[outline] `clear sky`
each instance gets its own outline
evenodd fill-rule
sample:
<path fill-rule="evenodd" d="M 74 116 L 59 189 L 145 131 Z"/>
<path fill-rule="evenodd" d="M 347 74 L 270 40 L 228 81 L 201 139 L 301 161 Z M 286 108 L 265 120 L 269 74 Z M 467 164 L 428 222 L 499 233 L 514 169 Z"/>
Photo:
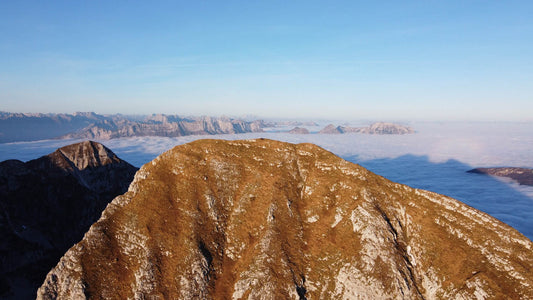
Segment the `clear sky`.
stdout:
<path fill-rule="evenodd" d="M 431 1 L 168 1 L 0 1 L 0 110 L 15 112 L 63 112 L 88 111 L 133 114 L 161 113 L 187 115 L 256 115 L 264 117 L 278 117 L 403 120 L 435 119 L 440 120 L 533 120 L 533 1 Z"/>

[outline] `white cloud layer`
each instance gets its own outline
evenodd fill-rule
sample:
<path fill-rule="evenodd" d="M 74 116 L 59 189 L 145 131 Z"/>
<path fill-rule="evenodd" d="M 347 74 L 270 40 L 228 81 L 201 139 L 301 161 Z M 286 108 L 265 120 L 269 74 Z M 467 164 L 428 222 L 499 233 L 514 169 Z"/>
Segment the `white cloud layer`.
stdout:
<path fill-rule="evenodd" d="M 411 125 L 418 133 L 410 135 L 367 135 L 361 134 L 321 135 L 317 134 L 299 135 L 272 132 L 213 136 L 190 136 L 174 138 L 154 137 L 126 138 L 104 141 L 100 141 L 115 152 L 118 156 L 137 166 L 141 166 L 172 147 L 202 138 L 233 139 L 267 138 L 295 143 L 307 142 L 316 144 L 348 160 L 359 164 L 377 173 L 394 181 L 448 195 L 490 214 L 514 227 L 533 240 L 533 187 L 519 185 L 513 181 L 475 174 L 466 173 L 470 168 L 479 167 L 512 166 L 533 168 L 533 123 L 415 123 Z M 75 142 L 71 140 L 46 140 L 46 141 L 0 144 L 0 160 L 11 159 L 29 160 L 51 152 L 61 146 Z"/>

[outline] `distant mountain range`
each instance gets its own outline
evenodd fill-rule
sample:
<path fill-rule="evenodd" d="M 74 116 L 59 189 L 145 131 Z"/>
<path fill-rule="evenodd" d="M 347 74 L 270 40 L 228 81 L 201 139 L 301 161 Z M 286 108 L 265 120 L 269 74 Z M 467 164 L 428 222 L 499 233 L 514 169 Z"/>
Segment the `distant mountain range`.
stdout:
<path fill-rule="evenodd" d="M 104 116 L 93 113 L 57 114 L 45 114 L 39 113 L 35 114 L 25 113 L 14 113 L 0 112 L 0 143 L 10 142 L 38 140 L 55 138 L 83 128 L 95 123 L 101 122 L 107 119 L 114 118 L 120 118 L 120 115 L 110 116 Z"/>
<path fill-rule="evenodd" d="M 259 120 L 250 122 L 224 117 L 208 117 L 204 116 L 200 117 L 182 118 L 178 116 L 158 114 L 150 116 L 142 121 L 134 121 L 126 119 L 118 119 L 104 120 L 90 125 L 76 132 L 64 135 L 60 138 L 104 139 L 108 139 L 124 137 L 145 136 L 153 136 L 174 137 L 190 135 L 203 135 L 226 134 L 256 132 L 261 132 L 264 126 L 263 122 Z"/>
<path fill-rule="evenodd" d="M 341 126 L 337 126 L 330 124 L 323 128 L 319 133 L 322 134 L 333 134 L 352 133 L 375 134 L 411 134 L 416 132 L 410 127 L 398 124 L 382 122 L 378 122 L 366 127 L 355 127 Z"/>
<path fill-rule="evenodd" d="M 225 134 L 236 133 L 261 132 L 266 125 L 262 120 L 246 121 L 224 117 L 182 117 L 175 115 L 164 115 L 160 114 L 143 117 L 132 117 L 119 114 L 111 115 L 101 115 L 93 113 L 57 114 L 29 114 L 0 112 L 0 142 L 30 141 L 35 140 L 57 138 L 98 139 L 102 140 L 122 137 L 145 136 L 158 136 L 173 137 L 191 135 Z"/>
<path fill-rule="evenodd" d="M 226 117 L 210 117 L 206 116 L 194 117 L 182 117 L 175 115 L 154 114 L 147 116 L 128 116 L 119 114 L 109 115 L 101 115 L 91 112 L 86 112 L 70 114 L 36 114 L 0 112 L 0 143 L 49 139 L 81 139 L 104 140 L 125 137 L 155 136 L 168 137 L 175 137 L 193 135 L 236 134 L 242 133 L 263 132 L 263 128 L 283 126 L 319 126 L 314 122 L 285 121 L 269 122 L 261 120 L 248 121 Z M 378 122 L 366 127 L 355 127 L 328 125 L 318 133 L 325 134 L 355 133 L 374 134 L 405 134 L 414 133 L 414 130 L 407 126 L 397 124 Z M 310 132 L 305 128 L 298 127 L 286 132 L 298 134 L 305 134 Z"/>

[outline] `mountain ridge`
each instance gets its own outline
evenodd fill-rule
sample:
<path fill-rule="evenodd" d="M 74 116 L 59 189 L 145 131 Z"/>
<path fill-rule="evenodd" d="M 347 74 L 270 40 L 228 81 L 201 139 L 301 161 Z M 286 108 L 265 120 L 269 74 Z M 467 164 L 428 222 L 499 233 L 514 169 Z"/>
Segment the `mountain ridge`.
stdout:
<path fill-rule="evenodd" d="M 332 125 L 334 124 L 329 124 L 321 130 L 320 129 L 319 133 L 324 134 L 332 134 L 355 133 L 370 134 L 387 135 L 392 134 L 397 135 L 412 134 L 416 132 L 410 127 L 403 125 L 393 123 L 383 122 L 377 122 L 365 127 L 336 126 Z"/>
<path fill-rule="evenodd" d="M 82 241 L 69 250 L 48 276 L 38 292 L 38 300 L 60 297 L 203 298 L 311 299 L 364 297 L 403 299 L 498 297 L 520 298 L 532 297 L 533 243 L 507 225 L 454 199 L 389 181 L 357 165 L 348 162 L 312 144 L 291 144 L 268 140 L 223 141 L 219 140 L 200 140 L 173 148 L 141 168 L 126 193 L 114 199 L 87 233 Z"/>
<path fill-rule="evenodd" d="M 267 124 L 261 120 L 247 121 L 225 117 L 210 117 L 206 116 L 194 117 L 181 117 L 177 115 L 154 114 L 142 117 L 138 116 L 126 116 L 121 114 L 101 115 L 91 112 L 84 113 L 80 112 L 72 114 L 15 113 L 0 112 L 0 143 L 22 141 L 28 141 L 46 139 L 93 139 L 104 140 L 122 137 L 145 136 L 160 136 L 173 137 L 191 135 L 203 135 L 260 132 Z"/>
<path fill-rule="evenodd" d="M 70 247 L 81 239 L 92 223 L 98 219 L 106 205 L 116 196 L 126 191 L 137 169 L 119 158 L 111 150 L 100 144 L 89 140 L 60 148 L 49 154 L 25 163 L 17 160 L 0 161 L 0 207 L 2 211 L 0 215 L 0 232 L 3 238 L 0 244 L 0 299 L 24 299 L 29 297 L 28 293 L 35 293 L 47 273 Z"/>
<path fill-rule="evenodd" d="M 64 135 L 60 138 L 75 138 L 108 139 L 124 137 L 145 136 L 155 136 L 174 137 L 190 135 L 200 135 L 223 134 L 254 132 L 262 132 L 263 122 L 259 120 L 250 122 L 232 119 L 225 117 L 215 118 L 209 117 L 181 118 L 177 116 L 156 115 L 147 117 L 143 122 L 125 120 L 97 122 L 76 132 Z"/>

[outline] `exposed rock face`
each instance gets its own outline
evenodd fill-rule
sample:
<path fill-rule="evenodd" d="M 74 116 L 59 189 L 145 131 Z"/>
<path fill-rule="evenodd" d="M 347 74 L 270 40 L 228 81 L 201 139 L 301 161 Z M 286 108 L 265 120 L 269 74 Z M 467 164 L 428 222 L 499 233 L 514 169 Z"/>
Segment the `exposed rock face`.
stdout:
<path fill-rule="evenodd" d="M 146 136 L 158 136 L 173 137 L 191 135 L 225 134 L 255 132 L 261 132 L 263 125 L 262 121 L 254 121 L 250 122 L 223 117 L 219 118 L 206 117 L 190 118 L 181 118 L 177 116 L 159 115 L 154 115 L 141 122 L 124 119 L 112 120 L 106 120 L 95 123 L 79 131 L 62 136 L 65 138 L 109 139 L 123 137 Z"/>
<path fill-rule="evenodd" d="M 413 129 L 407 126 L 391 123 L 379 122 L 371 125 L 367 127 L 360 127 L 338 126 L 336 127 L 332 124 L 327 125 L 326 127 L 322 129 L 319 133 L 328 134 L 351 133 L 376 134 L 407 134 L 416 133 Z"/>
<path fill-rule="evenodd" d="M 407 126 L 391 123 L 379 122 L 371 125 L 367 127 L 341 127 L 341 130 L 346 133 L 351 132 L 369 134 L 411 134 L 416 132 L 413 129 Z"/>
<path fill-rule="evenodd" d="M 142 167 L 137 173 L 127 193 L 114 199 L 81 241 L 67 252 L 38 291 L 38 299 L 108 298 L 129 299 L 450 299 L 494 298 L 533 299 L 533 243 L 511 227 L 454 199 L 391 182 L 311 144 L 296 145 L 266 140 L 232 141 L 202 140 L 173 148 Z"/>
<path fill-rule="evenodd" d="M 357 131 L 361 133 L 374 134 L 409 134 L 414 133 L 414 130 L 410 127 L 397 124 L 389 123 L 379 122 L 371 125 L 369 127 L 363 128 L 362 127 L 360 131 Z"/>
<path fill-rule="evenodd" d="M 296 127 L 292 129 L 287 133 L 296 134 L 309 134 L 309 130 L 305 128 Z"/>
<path fill-rule="evenodd" d="M 339 134 L 344 133 L 341 127 L 339 126 L 337 126 L 337 127 L 332 124 L 329 124 L 321 130 L 320 129 L 319 134 Z"/>
<path fill-rule="evenodd" d="M 122 137 L 145 136 L 161 136 L 172 137 L 190 135 L 199 135 L 260 132 L 266 125 L 262 120 L 246 121 L 224 117 L 217 118 L 207 117 L 196 117 L 184 118 L 174 115 L 152 115 L 147 117 L 139 116 L 126 116 L 118 114 L 110 115 L 99 115 L 91 112 L 87 113 L 63 114 L 32 114 L 0 112 L 0 142 L 26 141 L 55 138 L 100 139 L 108 139 Z"/>
<path fill-rule="evenodd" d="M 107 204 L 115 197 L 126 191 L 137 169 L 119 158 L 103 145 L 88 141 L 61 148 L 50 154 L 26 163 L 16 160 L 9 160 L 0 163 L 0 237 L 0 298 L 25 299 L 34 297 L 37 289 L 44 279 L 47 273 L 70 247 L 81 240 L 83 235 L 100 216 Z"/>
<path fill-rule="evenodd" d="M 484 174 L 502 177 L 510 178 L 516 181 L 522 185 L 528 185 L 533 186 L 533 169 L 522 168 L 512 167 L 498 167 L 496 168 L 478 168 L 467 171 L 467 172 L 472 173 Z"/>

